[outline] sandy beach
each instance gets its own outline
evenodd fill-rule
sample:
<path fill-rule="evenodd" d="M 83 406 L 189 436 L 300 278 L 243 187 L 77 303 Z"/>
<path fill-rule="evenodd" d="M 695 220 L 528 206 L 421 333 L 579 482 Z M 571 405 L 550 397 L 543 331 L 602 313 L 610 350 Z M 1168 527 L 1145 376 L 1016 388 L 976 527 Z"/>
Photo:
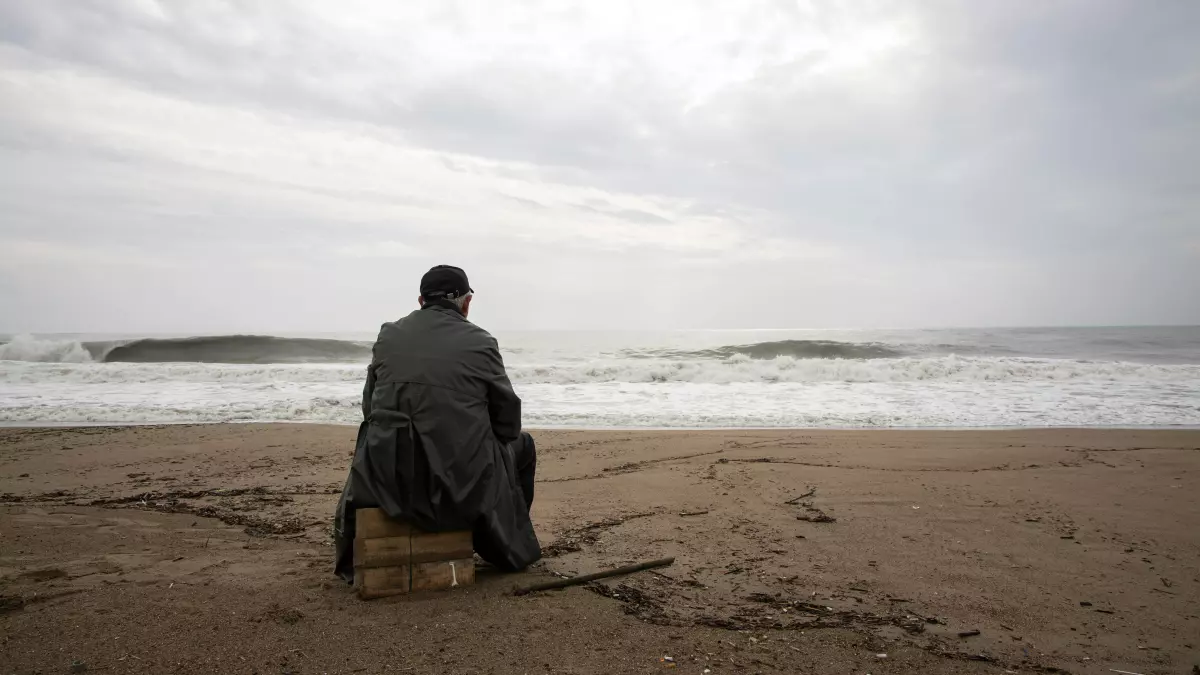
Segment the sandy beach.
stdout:
<path fill-rule="evenodd" d="M 520 576 L 481 571 L 475 587 L 363 603 L 331 575 L 330 526 L 356 432 L 352 426 L 217 425 L 205 426 L 0 429 L 0 673 L 67 673 L 75 661 L 104 673 L 651 673 L 985 673 L 1030 672 L 1187 674 L 1200 663 L 1200 431 L 1082 430 L 964 431 L 539 431 L 538 491 L 533 515 L 547 558 Z M 584 587 L 517 598 L 508 594 L 514 585 L 671 555 L 674 566 Z"/>

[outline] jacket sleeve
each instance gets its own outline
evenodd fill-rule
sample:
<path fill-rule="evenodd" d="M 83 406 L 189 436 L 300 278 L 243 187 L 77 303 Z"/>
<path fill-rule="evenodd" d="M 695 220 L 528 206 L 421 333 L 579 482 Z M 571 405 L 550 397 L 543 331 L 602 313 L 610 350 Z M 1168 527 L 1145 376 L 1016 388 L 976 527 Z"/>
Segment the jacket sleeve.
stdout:
<path fill-rule="evenodd" d="M 372 399 L 377 377 L 376 372 L 377 366 L 373 363 L 368 366 L 366 380 L 364 388 L 362 404 L 363 417 L 366 421 L 370 416 L 372 404 Z"/>
<path fill-rule="evenodd" d="M 362 406 L 363 416 L 364 420 L 369 419 L 372 407 L 373 392 L 377 381 L 377 371 L 379 364 L 377 357 L 378 347 L 378 339 L 372 349 L 372 360 L 368 367 L 366 381 L 364 387 Z"/>
<path fill-rule="evenodd" d="M 492 339 L 485 351 L 488 362 L 488 408 L 493 432 L 500 441 L 507 443 L 517 439 L 521 431 L 521 401 L 515 392 L 507 375 L 497 343 Z"/>

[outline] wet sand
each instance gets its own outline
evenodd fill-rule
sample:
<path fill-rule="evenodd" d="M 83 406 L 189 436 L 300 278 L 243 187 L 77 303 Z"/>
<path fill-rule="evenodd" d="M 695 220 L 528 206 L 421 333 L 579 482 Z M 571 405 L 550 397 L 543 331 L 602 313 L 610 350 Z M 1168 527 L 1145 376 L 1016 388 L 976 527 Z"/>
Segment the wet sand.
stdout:
<path fill-rule="evenodd" d="M 349 460 L 355 428 L 290 425 L 217 425 L 162 427 L 0 430 L 0 673 L 67 673 L 75 660 L 104 673 L 653 673 L 983 673 L 1032 672 L 1183 674 L 1200 664 L 1200 432 L 1093 430 L 981 431 L 538 431 L 539 479 L 533 517 L 548 557 L 520 576 L 481 572 L 475 587 L 364 603 L 333 577 L 328 527 Z M 513 585 L 671 555 L 674 566 L 589 586 L 517 598 L 507 594 Z"/>

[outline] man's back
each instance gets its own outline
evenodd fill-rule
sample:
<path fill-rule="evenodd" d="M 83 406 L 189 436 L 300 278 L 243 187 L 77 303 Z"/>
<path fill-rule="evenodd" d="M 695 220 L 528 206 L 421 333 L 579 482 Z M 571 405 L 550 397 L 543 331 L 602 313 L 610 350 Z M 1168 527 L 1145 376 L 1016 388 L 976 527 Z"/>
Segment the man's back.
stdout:
<path fill-rule="evenodd" d="M 335 521 L 338 573 L 347 579 L 353 576 L 354 510 L 378 506 L 391 516 L 430 531 L 472 529 L 476 553 L 501 569 L 519 570 L 540 557 L 540 549 L 529 515 L 534 489 L 535 450 L 532 438 L 521 431 L 521 405 L 506 374 L 497 343 L 490 334 L 466 320 L 467 300 L 457 303 L 441 298 L 428 301 L 421 297 L 422 308 L 397 321 L 383 324 L 376 342 L 364 392 L 363 414 L 354 458 Z"/>
<path fill-rule="evenodd" d="M 450 309 L 432 307 L 418 310 L 398 321 L 384 324 L 374 347 L 372 365 L 376 384 L 415 385 L 406 389 L 401 408 L 394 408 L 382 400 L 379 407 L 398 409 L 411 415 L 420 427 L 428 415 L 457 417 L 461 423 L 478 424 L 486 421 L 489 431 L 503 443 L 517 439 L 521 426 L 521 402 L 514 392 L 505 371 L 497 343 L 492 336 Z M 424 397 L 419 400 L 411 399 L 416 393 Z M 378 406 L 372 398 L 371 407 Z"/>
<path fill-rule="evenodd" d="M 520 432 L 520 400 L 514 393 L 505 371 L 495 339 L 451 309 L 434 306 L 421 309 L 398 321 L 383 325 L 373 351 L 372 369 L 374 380 L 369 396 L 364 397 L 365 414 L 368 419 L 379 411 L 395 411 L 407 416 L 422 451 L 430 463 L 429 497 L 440 510 L 435 515 L 450 528 L 450 521 L 466 521 L 478 516 L 477 508 L 488 508 L 495 499 L 489 492 L 494 461 L 501 445 L 515 440 Z M 440 490 L 451 490 L 454 503 L 469 509 L 456 515 L 441 498 Z"/>

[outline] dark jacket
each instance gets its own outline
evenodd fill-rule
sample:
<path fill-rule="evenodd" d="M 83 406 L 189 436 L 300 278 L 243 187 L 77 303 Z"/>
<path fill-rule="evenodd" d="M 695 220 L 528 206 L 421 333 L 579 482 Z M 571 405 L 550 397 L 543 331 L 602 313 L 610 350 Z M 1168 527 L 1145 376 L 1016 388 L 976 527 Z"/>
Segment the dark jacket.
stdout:
<path fill-rule="evenodd" d="M 364 421 L 360 427 L 355 454 L 336 518 L 337 573 L 353 578 L 353 509 L 376 506 L 427 531 L 473 529 L 476 548 L 482 557 L 503 570 L 520 570 L 542 555 L 518 481 L 509 444 L 521 434 L 521 403 L 506 374 L 497 342 L 488 332 L 469 322 L 449 303 L 427 306 L 400 320 L 383 325 L 374 347 L 363 399 Z"/>

